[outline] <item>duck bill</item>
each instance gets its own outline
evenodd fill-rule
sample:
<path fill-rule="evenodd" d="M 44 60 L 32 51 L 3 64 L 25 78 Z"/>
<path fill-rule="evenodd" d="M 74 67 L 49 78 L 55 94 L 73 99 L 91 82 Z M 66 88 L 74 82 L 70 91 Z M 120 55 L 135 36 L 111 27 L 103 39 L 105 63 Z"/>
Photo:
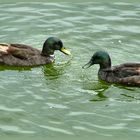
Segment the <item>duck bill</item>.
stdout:
<path fill-rule="evenodd" d="M 93 64 L 92 65 L 91 61 L 90 61 L 81 68 L 86 69 L 92 66 Z"/>
<path fill-rule="evenodd" d="M 63 47 L 62 47 L 60 51 L 67 55 L 71 55 L 70 51 L 66 49 Z"/>

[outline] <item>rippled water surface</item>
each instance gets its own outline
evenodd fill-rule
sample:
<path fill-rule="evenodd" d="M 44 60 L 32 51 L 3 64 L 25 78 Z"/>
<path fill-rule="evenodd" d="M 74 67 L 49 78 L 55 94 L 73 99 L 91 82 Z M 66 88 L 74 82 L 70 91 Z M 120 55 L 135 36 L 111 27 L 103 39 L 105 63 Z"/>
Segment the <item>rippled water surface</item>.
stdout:
<path fill-rule="evenodd" d="M 139 139 L 140 135 L 140 89 L 135 87 L 126 87 L 108 84 L 100 82 L 97 76 L 98 66 L 93 67 L 84 71 L 82 67 L 90 58 L 95 51 L 103 49 L 109 52 L 111 56 L 114 65 L 129 61 L 134 62 L 140 62 L 140 3 L 118 2 L 79 2 L 75 3 L 71 2 L 53 2 L 49 3 L 45 2 L 21 2 L 9 3 L 4 2 L 0 4 L 0 42 L 12 42 L 29 44 L 39 49 L 41 49 L 45 39 L 50 36 L 56 36 L 62 39 L 64 44 L 72 53 L 72 57 L 65 56 L 59 52 L 55 52 L 56 58 L 55 64 L 39 67 L 26 69 L 22 68 L 17 70 L 16 68 L 11 69 L 2 67 L 0 67 L 0 136 L 21 136 L 59 137 L 64 136 L 68 138 L 72 136 L 95 138 L 117 139 L 122 138 L 130 139 L 134 138 Z"/>

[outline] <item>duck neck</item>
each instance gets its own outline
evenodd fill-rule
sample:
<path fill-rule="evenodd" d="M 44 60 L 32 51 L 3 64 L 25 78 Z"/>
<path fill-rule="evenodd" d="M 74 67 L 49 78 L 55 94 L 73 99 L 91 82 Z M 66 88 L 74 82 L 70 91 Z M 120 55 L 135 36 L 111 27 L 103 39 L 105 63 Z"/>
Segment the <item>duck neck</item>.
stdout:
<path fill-rule="evenodd" d="M 49 57 L 49 56 L 54 55 L 54 50 L 52 49 L 49 48 L 51 47 L 44 45 L 43 44 L 43 48 L 41 54 L 41 55 Z"/>
<path fill-rule="evenodd" d="M 100 70 L 108 68 L 111 68 L 111 60 L 109 58 L 109 60 L 102 63 L 100 63 Z"/>

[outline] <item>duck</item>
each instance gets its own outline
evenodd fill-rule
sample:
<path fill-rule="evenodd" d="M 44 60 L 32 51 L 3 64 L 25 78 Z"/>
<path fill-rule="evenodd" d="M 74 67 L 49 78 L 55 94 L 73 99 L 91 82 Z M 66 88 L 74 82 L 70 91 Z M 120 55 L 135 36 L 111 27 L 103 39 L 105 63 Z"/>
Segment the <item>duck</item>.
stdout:
<path fill-rule="evenodd" d="M 67 55 L 69 55 L 71 54 L 69 50 L 68 50 L 64 47 L 62 42 L 59 38 L 55 37 L 50 37 L 46 39 L 43 45 L 43 46 L 42 50 L 39 50 L 29 45 L 12 43 L 0 43 L 0 65 L 13 66 L 37 66 L 42 65 L 49 64 L 54 62 L 54 51 L 57 50 L 58 50 L 63 53 Z"/>
<path fill-rule="evenodd" d="M 98 76 L 99 78 L 100 79 L 109 83 L 120 84 L 126 86 L 136 86 L 140 87 L 140 63 L 124 63 L 119 65 L 113 66 L 111 66 L 111 59 L 108 53 L 109 52 L 102 51 L 99 51 L 95 52 L 88 63 L 83 66 L 84 69 L 87 68 L 91 67 L 92 65 L 99 64 Z"/>

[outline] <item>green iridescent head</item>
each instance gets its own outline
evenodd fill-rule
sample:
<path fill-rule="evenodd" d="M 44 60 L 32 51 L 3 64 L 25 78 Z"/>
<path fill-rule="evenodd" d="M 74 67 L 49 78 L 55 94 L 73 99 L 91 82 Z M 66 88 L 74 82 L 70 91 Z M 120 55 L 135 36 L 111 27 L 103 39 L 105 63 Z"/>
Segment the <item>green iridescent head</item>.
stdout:
<path fill-rule="evenodd" d="M 93 65 L 95 64 L 99 64 L 100 65 L 100 69 L 109 68 L 111 67 L 111 59 L 108 53 L 104 51 L 97 51 L 97 53 L 96 51 L 90 60 L 87 64 L 82 67 L 84 68 L 88 68 Z"/>
<path fill-rule="evenodd" d="M 46 56 L 53 55 L 55 50 L 58 50 L 62 52 L 67 55 L 70 55 L 70 51 L 66 50 L 64 46 L 63 48 L 63 44 L 61 40 L 55 37 L 50 37 L 44 42 L 42 51 L 42 55 Z"/>

